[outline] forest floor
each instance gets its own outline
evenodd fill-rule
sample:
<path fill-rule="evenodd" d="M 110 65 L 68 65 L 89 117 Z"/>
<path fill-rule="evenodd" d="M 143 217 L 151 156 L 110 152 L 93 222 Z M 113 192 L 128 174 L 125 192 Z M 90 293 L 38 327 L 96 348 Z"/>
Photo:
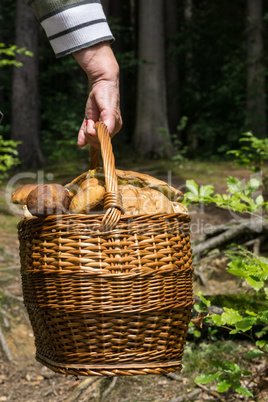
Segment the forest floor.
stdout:
<path fill-rule="evenodd" d="M 174 377 L 151 375 L 145 376 L 108 378 L 90 377 L 76 377 L 56 374 L 35 361 L 35 352 L 34 339 L 30 323 L 23 303 L 20 276 L 19 249 L 16 226 L 19 218 L 11 213 L 5 199 L 5 185 L 0 187 L 0 337 L 2 337 L 2 349 L 0 345 L 0 401 L 34 402 L 47 401 L 56 402 L 87 401 L 136 402 L 167 401 L 174 402 L 196 400 L 194 401 L 215 400 L 225 401 L 250 400 L 217 393 L 213 387 L 197 386 L 194 382 L 194 378 L 201 373 L 202 369 L 207 367 L 208 361 L 212 356 L 219 354 L 227 359 L 231 356 L 242 354 L 247 343 L 228 340 L 223 342 L 219 339 L 210 345 L 206 340 L 198 345 L 189 340 L 185 348 L 183 363 L 184 367 L 181 373 L 176 373 Z M 211 184 L 215 186 L 216 192 L 226 192 L 225 177 L 230 175 L 243 179 L 247 179 L 249 175 L 247 171 L 236 168 L 229 163 L 199 164 L 190 163 L 181 170 L 182 174 L 163 173 L 163 168 L 155 163 L 152 169 L 149 161 L 138 167 L 133 166 L 133 170 L 138 170 L 151 174 L 167 181 L 172 181 L 172 185 L 185 190 L 184 184 L 186 179 L 194 179 L 200 184 Z M 220 253 L 215 259 L 211 260 L 208 269 L 206 287 L 196 277 L 194 283 L 194 291 L 202 290 L 204 294 L 224 294 L 237 293 L 239 284 L 232 276 L 226 273 L 226 257 Z M 204 228 L 225 223 L 234 218 L 229 211 L 225 211 L 214 207 L 196 206 L 190 210 L 192 218 L 192 242 L 202 238 Z M 258 402 L 268 401 L 268 378 L 266 383 L 258 384 Z M 255 366 L 251 369 L 255 372 L 263 367 L 264 362 L 260 359 L 255 359 Z M 55 177 L 59 177 L 59 182 L 66 183 L 69 179 L 68 174 L 60 175 L 54 172 Z M 3 350 L 5 342 L 7 350 Z"/>

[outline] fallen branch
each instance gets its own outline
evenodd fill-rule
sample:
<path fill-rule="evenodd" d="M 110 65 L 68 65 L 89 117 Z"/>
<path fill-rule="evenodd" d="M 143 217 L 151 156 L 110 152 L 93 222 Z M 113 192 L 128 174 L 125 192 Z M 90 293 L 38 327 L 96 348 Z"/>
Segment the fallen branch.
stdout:
<path fill-rule="evenodd" d="M 262 233 L 268 233 L 268 223 L 264 220 L 257 218 L 245 220 L 241 223 L 234 227 L 233 227 L 218 235 L 208 239 L 201 243 L 193 247 L 193 254 L 199 256 L 199 257 L 213 249 L 222 247 L 228 243 L 234 242 L 234 240 L 240 237 L 240 236 L 244 238 L 250 235 L 254 235 Z"/>
<path fill-rule="evenodd" d="M 116 384 L 118 380 L 118 377 L 113 377 L 113 378 L 109 386 L 103 393 L 101 398 L 101 402 L 104 402 L 105 400 L 112 391 Z"/>
<path fill-rule="evenodd" d="M 102 379 L 102 378 L 97 377 L 93 378 L 92 377 L 88 377 L 79 383 L 75 388 L 71 395 L 67 400 L 67 402 L 70 402 L 81 401 L 81 399 L 82 393 L 84 397 L 84 392 L 88 390 L 89 389 L 91 394 L 92 390 L 92 388 L 94 389 Z M 97 382 L 98 380 L 98 383 L 92 387 L 93 383 Z"/>
<path fill-rule="evenodd" d="M 3 332 L 2 334 L 1 325 L 0 328 L 0 342 L 2 349 L 8 360 L 8 361 L 13 363 L 14 361 L 13 359 L 7 343 L 5 339 Z"/>
<path fill-rule="evenodd" d="M 172 380 L 178 381 L 182 381 L 182 376 L 180 376 L 172 372 L 164 374 L 164 376 Z"/>
<path fill-rule="evenodd" d="M 202 384 L 198 383 L 196 385 L 200 388 L 207 393 L 211 395 L 215 398 L 220 399 L 218 400 L 223 401 L 226 399 L 222 399 L 219 393 L 215 391 L 211 390 L 207 387 Z"/>
<path fill-rule="evenodd" d="M 194 389 L 193 391 L 187 394 L 185 394 L 181 396 L 171 399 L 170 402 L 182 402 L 186 400 L 188 401 L 191 400 L 196 400 L 196 396 L 200 394 L 203 391 L 200 389 Z"/>

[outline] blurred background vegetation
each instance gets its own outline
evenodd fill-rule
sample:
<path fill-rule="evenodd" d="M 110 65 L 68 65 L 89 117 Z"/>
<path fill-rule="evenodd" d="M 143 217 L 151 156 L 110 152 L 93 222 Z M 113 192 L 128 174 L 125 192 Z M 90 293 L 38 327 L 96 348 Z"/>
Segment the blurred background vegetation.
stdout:
<path fill-rule="evenodd" d="M 245 130 L 251 130 L 260 138 L 266 137 L 267 99 L 267 86 L 264 81 L 267 74 L 268 46 L 268 3 L 261 0 L 228 0 L 217 2 L 210 0 L 149 0 L 145 2 L 136 0 L 102 0 L 103 6 L 116 41 L 112 45 L 121 69 L 121 106 L 124 124 L 122 131 L 113 139 L 116 157 L 124 156 L 153 158 L 164 157 L 216 160 L 226 158 L 226 150 L 238 148 L 238 139 Z M 13 2 L 2 0 L 0 6 L 0 41 L 6 47 L 12 45 L 29 50 L 34 56 L 15 52 L 15 60 L 24 64 L 20 67 L 2 62 L 0 70 L 0 109 L 5 115 L 1 128 L 1 134 L 5 140 L 21 141 L 18 147 L 20 161 L 27 167 L 37 167 L 52 162 L 74 158 L 87 158 L 89 154 L 76 146 L 77 133 L 83 118 L 85 105 L 89 88 L 85 74 L 71 55 L 57 60 L 47 39 L 31 10 L 20 0 Z M 2 59 L 11 60 L 13 56 L 1 53 Z"/>

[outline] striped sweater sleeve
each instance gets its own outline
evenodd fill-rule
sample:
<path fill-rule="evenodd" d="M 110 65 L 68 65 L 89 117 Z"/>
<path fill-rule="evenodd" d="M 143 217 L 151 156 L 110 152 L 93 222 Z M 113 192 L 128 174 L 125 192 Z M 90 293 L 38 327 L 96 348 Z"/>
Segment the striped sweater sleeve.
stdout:
<path fill-rule="evenodd" d="M 27 5 L 32 8 L 45 31 L 48 38 L 57 57 L 61 57 L 74 52 L 83 48 L 89 47 L 97 43 L 104 41 L 113 41 L 114 39 L 107 22 L 100 0 L 88 0 L 84 1 L 74 0 L 26 0 Z"/>

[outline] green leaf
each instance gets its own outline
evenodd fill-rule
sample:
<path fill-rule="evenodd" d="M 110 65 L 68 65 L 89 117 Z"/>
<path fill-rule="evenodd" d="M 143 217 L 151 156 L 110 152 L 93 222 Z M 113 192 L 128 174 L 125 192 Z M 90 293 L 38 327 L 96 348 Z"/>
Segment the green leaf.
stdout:
<path fill-rule="evenodd" d="M 232 382 L 226 380 L 224 381 L 223 381 L 219 383 L 218 383 L 217 387 L 217 391 L 221 393 L 227 391 L 230 387 L 232 384 Z"/>
<path fill-rule="evenodd" d="M 239 331 L 237 329 L 233 329 L 233 330 L 228 333 L 230 334 L 237 334 Z"/>
<path fill-rule="evenodd" d="M 246 353 L 245 357 L 248 359 L 252 359 L 257 358 L 263 356 L 264 352 L 260 350 L 256 349 L 255 349 L 253 350 L 252 350 Z"/>
<path fill-rule="evenodd" d="M 266 347 L 264 346 L 268 346 L 268 341 L 264 340 L 261 340 L 256 342 L 256 346 L 260 347 L 261 348 Z"/>
<path fill-rule="evenodd" d="M 199 187 L 197 183 L 193 180 L 186 180 L 186 186 L 187 188 L 193 195 L 198 196 L 199 194 Z"/>
<path fill-rule="evenodd" d="M 214 193 L 214 186 L 210 185 L 205 185 L 200 187 L 200 193 L 199 191 L 200 197 L 208 197 L 212 194 Z"/>
<path fill-rule="evenodd" d="M 242 370 L 241 373 L 245 376 L 251 375 L 253 373 L 250 371 L 246 370 Z"/>
<path fill-rule="evenodd" d="M 219 374 L 220 373 L 213 373 L 211 374 L 202 374 L 199 376 L 195 378 L 195 383 L 206 384 L 212 381 L 217 378 L 218 378 Z"/>
<path fill-rule="evenodd" d="M 262 205 L 264 203 L 264 199 L 262 195 L 260 195 L 255 199 L 255 203 L 258 205 Z"/>
<path fill-rule="evenodd" d="M 236 392 L 244 396 L 249 396 L 253 397 L 253 394 L 246 388 L 241 386 L 241 384 L 239 381 L 237 382 L 233 384 L 232 384 L 234 389 L 235 389 Z"/>
<path fill-rule="evenodd" d="M 258 189 L 261 183 L 259 179 L 255 178 L 251 178 L 247 183 L 245 187 L 245 194 L 248 196 L 252 194 L 252 193 Z"/>
<path fill-rule="evenodd" d="M 259 291 L 264 285 L 264 281 L 258 280 L 253 279 L 252 277 L 248 277 L 247 279 L 246 277 L 246 281 L 255 291 Z"/>
<path fill-rule="evenodd" d="M 242 320 L 237 322 L 235 325 L 237 329 L 242 331 L 245 332 L 251 329 L 253 324 L 253 320 L 249 318 L 246 318 Z"/>
<path fill-rule="evenodd" d="M 225 324 L 226 322 L 222 317 L 222 316 L 215 314 L 214 313 L 211 317 L 212 322 L 216 325 L 219 326 L 221 326 Z"/>
<path fill-rule="evenodd" d="M 210 300 L 206 299 L 202 294 L 202 292 L 197 292 L 196 294 L 206 306 L 210 306 L 211 304 Z"/>
<path fill-rule="evenodd" d="M 206 312 L 207 310 L 207 309 L 206 305 L 202 302 L 196 302 L 194 306 L 194 309 L 198 312 Z"/>
<path fill-rule="evenodd" d="M 225 306 L 224 310 L 226 311 L 222 314 L 222 319 L 225 320 L 226 323 L 230 325 L 233 325 L 242 320 L 243 317 L 239 314 L 239 312 L 233 309 L 227 308 Z"/>
<path fill-rule="evenodd" d="M 236 178 L 229 176 L 227 178 L 227 186 L 229 191 L 233 194 L 237 193 L 238 192 L 242 192 L 243 190 L 243 186 L 241 182 Z"/>
<path fill-rule="evenodd" d="M 237 268 L 228 268 L 227 271 L 232 274 L 236 276 L 242 277 L 246 278 L 244 277 L 247 277 L 247 274 L 241 269 Z"/>
<path fill-rule="evenodd" d="M 198 330 L 194 330 L 194 336 L 198 338 L 201 337 L 201 332 Z"/>

